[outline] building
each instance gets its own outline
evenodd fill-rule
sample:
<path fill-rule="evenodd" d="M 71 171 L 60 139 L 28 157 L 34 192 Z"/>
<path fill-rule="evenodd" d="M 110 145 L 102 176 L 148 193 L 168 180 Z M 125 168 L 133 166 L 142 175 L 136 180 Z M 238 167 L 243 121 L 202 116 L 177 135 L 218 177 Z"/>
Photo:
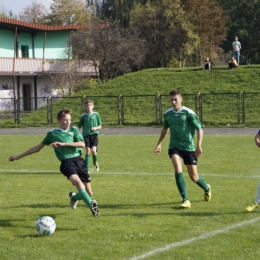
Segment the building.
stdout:
<path fill-rule="evenodd" d="M 68 41 L 72 31 L 75 30 L 89 29 L 89 26 L 83 25 L 49 26 L 29 23 L 12 19 L 0 18 L 0 108 L 0 112 L 4 112 L 13 111 L 14 107 L 14 98 L 20 99 L 20 111 L 32 111 L 46 105 L 46 96 L 61 96 L 60 90 L 46 82 L 46 73 L 66 73 L 75 63 L 69 58 Z M 87 76 L 98 76 L 98 72 L 97 68 L 90 65 L 84 65 L 77 68 L 77 72 L 81 73 Z"/>

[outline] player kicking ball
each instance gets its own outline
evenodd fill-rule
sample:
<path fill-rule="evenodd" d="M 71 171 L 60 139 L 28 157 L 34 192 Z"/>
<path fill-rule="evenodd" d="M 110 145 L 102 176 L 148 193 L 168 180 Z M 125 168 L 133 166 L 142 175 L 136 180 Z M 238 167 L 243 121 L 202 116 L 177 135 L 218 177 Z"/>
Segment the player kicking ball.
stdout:
<path fill-rule="evenodd" d="M 90 209 L 94 217 L 100 217 L 97 201 L 91 199 L 92 193 L 91 184 L 91 180 L 88 172 L 85 166 L 85 161 L 81 158 L 82 152 L 82 148 L 85 148 L 84 140 L 78 128 L 71 126 L 71 111 L 68 109 L 61 109 L 57 114 L 57 120 L 60 127 L 49 131 L 41 143 L 18 155 L 9 157 L 9 161 L 13 161 L 21 158 L 28 155 L 39 152 L 45 145 L 47 145 L 53 148 L 56 156 L 61 162 L 60 170 L 62 174 L 68 178 L 77 189 L 78 193 L 69 192 L 70 200 L 70 206 L 75 210 L 79 199 L 80 200 L 83 200 Z"/>

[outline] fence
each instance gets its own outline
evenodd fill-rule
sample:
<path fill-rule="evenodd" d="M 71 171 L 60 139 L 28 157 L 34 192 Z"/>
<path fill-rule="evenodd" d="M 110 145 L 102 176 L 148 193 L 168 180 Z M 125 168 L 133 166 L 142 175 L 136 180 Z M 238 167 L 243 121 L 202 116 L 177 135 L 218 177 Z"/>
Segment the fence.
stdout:
<path fill-rule="evenodd" d="M 73 117 L 74 123 L 78 122 L 80 115 L 85 112 L 85 103 L 88 98 L 95 102 L 95 110 L 99 112 L 101 116 L 104 125 L 157 125 L 161 125 L 163 121 L 163 112 L 172 106 L 169 101 L 169 95 L 158 95 L 134 95 L 102 96 L 92 96 L 56 97 L 50 97 L 46 98 L 46 104 L 43 108 L 38 109 L 36 113 L 26 113 L 20 109 L 25 100 L 21 99 L 13 99 L 14 109 L 12 115 L 14 122 L 18 124 L 24 121 L 31 126 L 51 124 L 55 123 L 56 119 L 56 112 L 63 107 L 71 108 L 73 111 Z M 260 121 L 260 113 L 258 112 L 260 105 L 260 92 L 245 93 L 240 92 L 238 93 L 207 93 L 183 94 L 183 104 L 196 112 L 202 123 L 206 126 L 245 125 L 258 126 Z M 1 113 L 0 117 L 5 116 Z"/>

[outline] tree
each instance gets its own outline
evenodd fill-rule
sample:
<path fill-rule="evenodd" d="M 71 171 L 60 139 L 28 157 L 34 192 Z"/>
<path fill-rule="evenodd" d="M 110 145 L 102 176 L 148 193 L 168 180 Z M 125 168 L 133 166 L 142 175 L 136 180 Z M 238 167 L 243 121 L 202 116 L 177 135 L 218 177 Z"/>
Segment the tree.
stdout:
<path fill-rule="evenodd" d="M 174 1 L 168 0 L 159 0 L 143 5 L 139 5 L 134 8 L 131 13 L 132 19 L 132 25 L 140 29 L 140 37 L 144 38 L 148 51 L 146 55 L 146 67 L 168 67 L 173 59 L 178 59 L 181 67 L 184 65 L 186 57 L 193 52 L 198 42 L 197 35 L 193 33 L 190 29 L 192 26 L 187 20 L 186 15 L 179 0 Z"/>
<path fill-rule="evenodd" d="M 5 6 L 3 5 L 5 4 L 0 3 L 0 17 L 11 19 L 17 20 L 17 16 L 15 15 L 14 14 L 11 10 L 7 11 Z"/>
<path fill-rule="evenodd" d="M 62 67 L 65 71 L 65 72 L 60 73 L 62 72 L 57 73 L 53 72 L 45 72 L 43 75 L 44 80 L 56 89 L 61 90 L 59 91 L 63 94 L 61 95 L 64 96 L 70 95 L 82 89 L 82 86 L 86 85 L 88 78 L 85 74 L 86 73 L 81 73 L 77 63 L 72 61 L 68 62 L 67 60 L 59 60 L 55 65 L 60 68 Z"/>
<path fill-rule="evenodd" d="M 34 0 L 30 6 L 26 6 L 23 10 L 23 12 L 20 12 L 19 15 L 19 19 L 26 22 L 31 23 L 40 24 L 44 23 L 44 17 L 45 17 L 47 13 L 47 9 L 46 8 L 42 3 L 37 3 Z"/>
<path fill-rule="evenodd" d="M 93 24 L 89 30 L 85 30 L 74 32 L 71 37 L 70 45 L 72 46 L 73 54 L 72 52 L 73 57 L 81 61 L 86 61 L 82 65 L 90 64 L 99 70 L 101 79 L 106 81 L 128 72 L 132 71 L 133 67 L 140 65 L 142 63 L 144 56 L 143 42 L 139 39 L 136 31 L 132 28 L 124 29 L 115 21 L 106 21 L 97 19 L 93 21 Z"/>
<path fill-rule="evenodd" d="M 199 39 L 199 43 L 196 49 L 196 55 L 193 55 L 193 62 L 191 61 L 195 65 L 201 64 L 201 61 L 205 59 L 208 56 L 210 56 L 212 60 L 216 61 L 219 57 L 223 50 L 220 48 L 221 43 L 225 41 L 227 33 L 227 30 L 225 25 L 226 19 L 223 13 L 222 9 L 215 0 L 203 0 L 205 1 L 197 0 L 181 0 L 187 17 L 189 21 L 192 25 L 192 31 L 198 35 Z"/>
<path fill-rule="evenodd" d="M 76 25 L 89 23 L 90 21 L 90 11 L 87 11 L 85 3 L 83 0 L 53 0 L 53 4 L 51 4 L 50 9 L 51 12 L 46 15 L 45 18 L 45 23 L 49 25 L 67 25 L 72 24 Z"/>
<path fill-rule="evenodd" d="M 229 1 L 217 0 L 223 8 L 225 13 L 228 17 L 226 25 L 229 29 L 226 41 L 222 44 L 225 51 L 231 53 L 231 46 L 235 35 L 238 36 L 240 42 L 242 46 L 241 53 L 241 57 L 242 63 L 251 60 L 252 63 L 260 63 L 260 35 L 259 31 L 260 15 L 260 0 L 237 0 Z"/>

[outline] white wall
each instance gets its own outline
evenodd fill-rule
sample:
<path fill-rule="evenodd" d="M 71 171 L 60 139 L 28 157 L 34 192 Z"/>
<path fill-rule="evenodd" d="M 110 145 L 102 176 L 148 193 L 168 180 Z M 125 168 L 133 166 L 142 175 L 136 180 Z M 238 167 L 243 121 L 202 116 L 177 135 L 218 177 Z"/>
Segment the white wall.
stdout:
<path fill-rule="evenodd" d="M 13 80 L 13 76 L 0 76 L 0 112 L 12 112 L 14 109 L 14 99 Z M 40 108 L 47 105 L 47 96 L 61 97 L 62 95 L 61 91 L 57 89 L 52 89 L 54 88 L 43 79 L 45 78 L 37 77 L 37 104 L 38 108 Z M 32 97 L 31 102 L 32 110 L 36 110 L 35 109 L 34 77 L 32 76 L 20 76 L 20 97 L 23 98 L 23 84 L 29 84 L 32 86 L 31 97 Z M 21 100 L 20 105 L 21 112 L 23 110 L 23 103 Z M 18 98 L 17 86 L 15 88 L 15 94 Z M 14 80 L 17 82 L 17 79 Z"/>

